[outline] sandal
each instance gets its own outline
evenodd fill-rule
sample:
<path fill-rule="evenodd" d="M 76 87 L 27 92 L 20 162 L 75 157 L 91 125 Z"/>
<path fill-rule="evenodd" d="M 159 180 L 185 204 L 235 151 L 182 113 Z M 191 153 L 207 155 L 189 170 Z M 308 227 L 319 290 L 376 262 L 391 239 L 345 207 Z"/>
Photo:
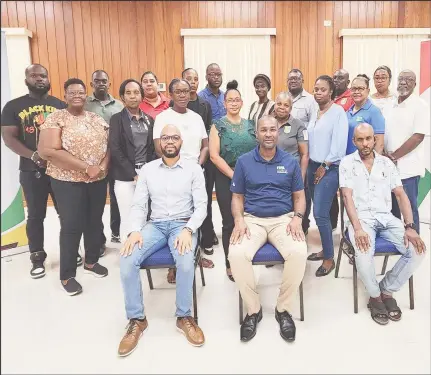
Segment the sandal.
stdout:
<path fill-rule="evenodd" d="M 371 316 L 374 321 L 380 325 L 384 325 L 388 324 L 389 320 L 388 312 L 384 303 L 370 298 L 370 299 L 367 305 L 371 312 Z"/>
<path fill-rule="evenodd" d="M 387 310 L 388 314 L 388 318 L 393 321 L 397 321 L 401 320 L 402 312 L 398 306 L 396 300 L 392 297 L 383 297 L 382 300 Z"/>
<path fill-rule="evenodd" d="M 317 255 L 320 253 L 314 253 L 310 254 L 307 258 L 307 260 L 314 261 L 319 261 L 324 260 L 324 256 L 322 255 Z"/>
<path fill-rule="evenodd" d="M 200 262 L 199 260 L 199 265 L 202 265 L 203 268 L 214 268 L 214 263 L 210 260 L 205 258 L 201 258 Z"/>
<path fill-rule="evenodd" d="M 177 283 L 176 282 L 176 269 L 174 268 L 169 268 L 168 274 L 167 275 L 167 279 L 168 283 L 173 284 Z"/>

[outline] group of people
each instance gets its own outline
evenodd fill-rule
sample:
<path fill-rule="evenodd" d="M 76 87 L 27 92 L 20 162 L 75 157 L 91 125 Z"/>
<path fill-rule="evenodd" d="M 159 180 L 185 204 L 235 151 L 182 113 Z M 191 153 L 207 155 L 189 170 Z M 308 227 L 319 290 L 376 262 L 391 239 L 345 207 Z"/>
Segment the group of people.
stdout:
<path fill-rule="evenodd" d="M 287 79 L 287 90 L 270 99 L 271 79 L 264 74 L 258 74 L 253 81 L 258 100 L 251 105 L 247 118 L 241 117 L 242 97 L 236 81 L 228 82 L 226 92 L 221 91 L 223 76 L 220 65 L 213 63 L 206 68 L 206 87 L 198 93 L 199 79 L 196 70 L 189 68 L 169 83 L 169 99 L 158 91 L 158 81 L 154 72 L 145 72 L 139 81 L 127 78 L 120 86 L 118 101 L 109 94 L 110 82 L 108 72 L 96 70 L 91 77 L 92 95 L 88 96 L 85 82 L 75 77 L 64 82 L 65 102 L 49 95 L 50 85 L 46 68 L 36 63 L 25 70 L 25 81 L 30 93 L 6 103 L 1 115 L 2 136 L 7 147 L 20 156 L 20 178 L 28 208 L 27 232 L 30 251 L 31 277 L 38 278 L 45 276 L 44 222 L 48 195 L 51 195 L 60 220 L 60 281 L 66 293 L 73 296 L 83 291 L 76 278 L 76 267 L 84 264 L 84 271 L 97 277 L 108 276 L 108 270 L 98 262 L 106 247 L 102 218 L 109 184 L 111 220 L 111 242 L 122 242 L 120 268 L 127 318 L 130 323 L 117 351 L 120 356 L 130 355 L 148 325 L 144 309 L 139 266 L 153 253 L 168 244 L 177 266 L 167 272 L 168 282 L 176 284 L 176 325 L 193 346 L 202 346 L 205 341 L 203 332 L 191 316 L 195 247 L 199 244 L 206 256 L 211 256 L 218 241 L 212 221 L 212 197 L 214 186 L 222 218 L 222 243 L 227 277 L 237 284 L 248 311 L 240 330 L 240 339 L 247 342 L 255 336 L 262 312 L 252 267 L 252 259 L 261 246 L 268 242 L 275 246 L 285 260 L 281 286 L 275 312 L 281 335 L 286 341 L 295 341 L 296 329 L 291 314 L 293 301 L 304 275 L 306 260 L 322 262 L 316 273 L 317 278 L 328 275 L 335 268 L 332 232 L 337 226 L 339 207 L 337 193 L 340 187 L 346 209 L 348 234 L 355 249 L 358 272 L 370 296 L 369 305 L 372 318 L 381 325 L 401 318 L 401 311 L 392 295 L 402 287 L 422 260 L 425 246 L 419 236 L 418 181 L 423 172 L 423 138 L 429 131 L 429 107 L 413 93 L 416 83 L 415 73 L 405 70 L 398 75 L 397 94 L 390 92 L 391 70 L 385 66 L 378 67 L 373 76 L 377 92 L 370 96 L 370 78 L 360 73 L 350 84 L 349 73 L 343 69 L 317 78 L 311 95 L 303 87 L 304 77 L 299 69 L 290 70 Z M 402 256 L 379 284 L 376 280 L 373 257 L 376 236 L 381 236 L 394 244 Z M 321 237 L 322 251 L 307 256 L 306 238 L 310 224 L 309 217 L 311 207 Z M 209 268 L 215 267 L 210 259 L 202 258 L 202 266 Z M 82 235 L 84 239 L 85 258 L 78 252 Z M 197 244 L 200 229 L 202 242 Z"/>

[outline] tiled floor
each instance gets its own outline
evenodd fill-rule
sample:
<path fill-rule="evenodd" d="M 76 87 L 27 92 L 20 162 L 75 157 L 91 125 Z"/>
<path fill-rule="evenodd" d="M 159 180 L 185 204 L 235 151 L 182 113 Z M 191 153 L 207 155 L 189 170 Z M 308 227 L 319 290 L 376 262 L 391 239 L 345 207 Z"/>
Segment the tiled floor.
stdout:
<path fill-rule="evenodd" d="M 118 246 L 110 248 L 101 263 L 109 268 L 108 278 L 97 279 L 78 270 L 78 278 L 85 291 L 77 297 L 69 297 L 61 290 L 58 278 L 59 265 L 58 240 L 59 223 L 53 208 L 49 208 L 46 227 L 47 277 L 33 281 L 29 276 L 28 253 L 1 260 L 2 317 L 1 322 L 2 353 L 1 373 L 142 373 L 333 373 L 364 373 L 409 374 L 430 373 L 430 270 L 429 253 L 415 276 L 415 311 L 408 308 L 408 288 L 404 287 L 396 296 L 403 313 L 402 321 L 382 327 L 373 322 L 366 307 L 367 298 L 363 285 L 359 282 L 359 314 L 353 314 L 353 301 L 351 267 L 344 256 L 339 279 L 335 279 L 333 273 L 328 277 L 317 279 L 314 274 L 319 262 L 308 262 L 304 280 L 305 322 L 299 321 L 299 304 L 294 312 L 297 328 L 297 340 L 291 345 L 281 339 L 273 313 L 281 274 L 281 266 L 268 269 L 261 266 L 256 268 L 264 315 L 255 338 L 247 344 L 239 342 L 238 295 L 235 285 L 225 277 L 222 248 L 218 247 L 212 257 L 216 265 L 215 269 L 205 271 L 207 286 L 203 287 L 198 283 L 199 322 L 206 336 L 206 344 L 200 348 L 194 348 L 175 330 L 174 307 L 175 296 L 174 287 L 166 283 L 166 271 L 153 271 L 155 290 L 150 291 L 143 272 L 144 295 L 149 326 L 136 351 L 130 357 L 118 358 L 116 352 L 126 324 L 119 272 Z M 309 234 L 309 252 L 319 249 L 319 235 L 315 226 Z M 221 220 L 217 205 L 214 201 L 214 218 L 217 235 L 221 235 Z M 430 248 L 429 226 L 422 226 L 423 237 Z M 108 236 L 109 209 L 105 209 L 104 221 Z M 334 235 L 335 245 L 339 243 L 339 230 Z M 377 259 L 377 270 L 381 267 L 382 259 Z M 392 258 L 388 266 L 395 264 Z"/>

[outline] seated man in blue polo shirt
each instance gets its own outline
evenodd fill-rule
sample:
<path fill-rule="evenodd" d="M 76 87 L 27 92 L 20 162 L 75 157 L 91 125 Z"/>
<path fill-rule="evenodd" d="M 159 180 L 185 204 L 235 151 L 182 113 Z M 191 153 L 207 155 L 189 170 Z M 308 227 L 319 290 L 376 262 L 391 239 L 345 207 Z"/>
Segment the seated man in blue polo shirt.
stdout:
<path fill-rule="evenodd" d="M 252 259 L 261 246 L 268 242 L 278 250 L 285 260 L 282 282 L 275 312 L 275 317 L 280 326 L 280 335 L 287 341 L 295 341 L 296 328 L 290 313 L 298 289 L 303 278 L 306 264 L 307 247 L 302 227 L 302 218 L 306 208 L 304 189 L 300 166 L 293 156 L 277 147 L 278 137 L 278 127 L 277 120 L 271 116 L 263 116 L 257 123 L 257 137 L 259 144 L 255 149 L 243 155 L 238 159 L 231 185 L 232 197 L 232 213 L 236 224 L 230 240 L 229 257 L 233 276 L 246 306 L 247 314 L 241 328 L 240 335 L 241 341 L 249 341 L 255 336 L 258 322 L 262 319 L 262 311 L 252 266 Z"/>

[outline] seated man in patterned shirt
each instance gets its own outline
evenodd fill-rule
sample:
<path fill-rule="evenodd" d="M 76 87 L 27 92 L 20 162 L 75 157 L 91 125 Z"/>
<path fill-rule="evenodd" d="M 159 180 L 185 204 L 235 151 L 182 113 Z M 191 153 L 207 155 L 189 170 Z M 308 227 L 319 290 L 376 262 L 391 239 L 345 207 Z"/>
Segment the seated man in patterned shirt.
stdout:
<path fill-rule="evenodd" d="M 348 217 L 347 224 L 350 239 L 355 250 L 355 261 L 359 275 L 370 295 L 368 306 L 371 312 L 372 319 L 379 324 L 384 325 L 390 320 L 397 321 L 401 319 L 401 311 L 392 295 L 396 292 L 405 284 L 424 258 L 425 246 L 414 225 L 412 211 L 409 200 L 405 192 L 397 169 L 390 159 L 380 155 L 374 151 L 375 139 L 373 129 L 371 125 L 363 123 L 357 126 L 354 132 L 353 141 L 358 150 L 344 158 L 340 164 L 340 186 Z M 374 261 L 375 243 L 376 235 L 392 243 L 401 254 L 401 258 L 379 283 L 376 279 Z M 391 191 L 395 195 L 404 219 L 404 226 L 401 220 L 392 215 Z"/>
<path fill-rule="evenodd" d="M 176 327 L 194 347 L 204 345 L 204 335 L 191 315 L 192 295 L 192 288 L 194 277 L 194 250 L 197 244 L 197 231 L 205 219 L 207 210 L 207 196 L 203 172 L 196 160 L 187 160 L 180 156 L 182 141 L 180 130 L 176 126 L 166 125 L 160 132 L 160 144 L 163 157 L 146 164 L 140 171 L 127 223 L 128 238 L 121 250 L 120 272 L 124 295 L 127 318 L 130 320 L 127 331 L 119 345 L 118 356 L 128 356 L 136 347 L 141 336 L 148 326 L 143 304 L 143 296 L 140 275 L 140 266 L 144 260 L 168 244 L 176 266 Z M 151 198 L 151 218 L 147 223 L 148 203 Z"/>

